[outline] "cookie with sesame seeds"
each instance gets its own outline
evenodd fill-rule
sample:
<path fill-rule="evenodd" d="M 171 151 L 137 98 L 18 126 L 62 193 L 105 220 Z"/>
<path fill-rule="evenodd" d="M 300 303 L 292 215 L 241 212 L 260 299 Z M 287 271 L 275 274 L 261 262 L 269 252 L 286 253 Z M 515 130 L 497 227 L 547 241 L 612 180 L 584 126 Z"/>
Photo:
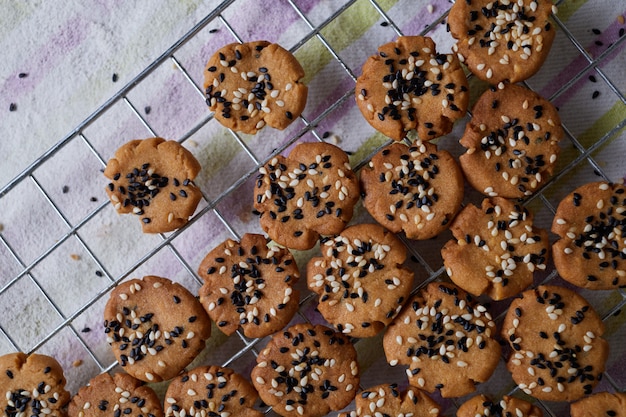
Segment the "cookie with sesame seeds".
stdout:
<path fill-rule="evenodd" d="M 355 90 L 357 104 L 366 121 L 378 131 L 398 142 L 406 137 L 407 133 L 416 130 L 419 138 L 423 140 L 430 140 L 449 133 L 452 129 L 455 121 L 465 116 L 469 100 L 469 93 L 467 79 L 457 57 L 453 54 L 438 53 L 434 42 L 430 37 L 416 36 L 400 36 L 395 41 L 384 44 L 378 48 L 378 53 L 368 58 L 363 65 L 361 75 L 357 78 Z"/>
<path fill-rule="evenodd" d="M 522 293 L 519 298 L 514 299 L 503 321 L 501 333 L 511 349 L 507 363 L 507 367 L 519 388 L 525 393 L 541 400 L 552 401 L 573 401 L 591 393 L 594 387 L 602 377 L 609 350 L 608 342 L 602 338 L 604 323 L 587 301 L 580 295 L 569 289 L 553 285 L 543 285 Z"/>
<path fill-rule="evenodd" d="M 349 227 L 333 238 L 322 239 L 321 246 L 322 257 L 312 257 L 307 264 L 307 279 L 309 289 L 318 294 L 319 300 L 317 308 L 324 318 L 339 331 L 354 337 L 370 337 L 375 335 L 391 322 L 410 295 L 413 284 L 414 272 L 402 266 L 406 258 L 406 247 L 393 233 L 376 224 L 358 224 Z"/>
<path fill-rule="evenodd" d="M 616 393 L 600 392 L 570 404 L 570 417 L 626 417 L 626 393 L 614 392 Z"/>
<path fill-rule="evenodd" d="M 224 126 L 243 133 L 254 134 L 266 125 L 281 130 L 286 128 L 296 118 L 300 116 L 306 104 L 308 89 L 301 81 L 305 74 L 301 65 L 292 53 L 277 44 L 262 40 L 245 43 L 233 43 L 224 46 L 214 53 L 208 61 L 204 74 L 204 88 L 207 106 L 215 113 L 215 118 Z"/>
<path fill-rule="evenodd" d="M 474 106 L 472 116 L 459 143 L 466 148 L 466 152 L 460 156 L 459 161 L 467 181 L 478 191 L 490 197 L 522 198 L 532 195 L 544 184 L 553 173 L 559 152 L 559 142 L 564 135 L 559 115 L 556 109 L 550 102 L 531 90 L 519 85 L 506 84 L 497 88 L 491 87 L 482 94 Z"/>
<path fill-rule="evenodd" d="M 202 366 L 188 371 L 174 378 L 169 385 L 164 397 L 165 417 L 174 417 L 236 416 L 247 417 L 262 417 L 264 413 L 253 408 L 259 397 L 257 392 L 249 381 L 231 369 L 215 366 Z"/>
<path fill-rule="evenodd" d="M 457 41 L 453 46 L 453 50 L 472 73 L 481 79 L 495 85 L 501 82 L 517 83 L 527 79 L 536 73 L 545 61 L 551 47 L 556 32 L 550 20 L 550 14 L 558 12 L 556 7 L 551 0 L 469 0 L 454 2 L 448 17 L 448 25 L 450 33 Z"/>
<path fill-rule="evenodd" d="M 500 401 L 494 401 L 482 394 L 473 397 L 461 404 L 457 410 L 456 417 L 489 417 L 493 416 L 502 417 L 543 417 L 543 413 L 540 408 L 525 400 L 510 396 L 504 395 Z"/>
<path fill-rule="evenodd" d="M 363 167 L 360 173 L 360 182 L 363 198 L 363 205 L 377 222 L 395 233 L 405 232 L 406 238 L 420 240 L 432 238 L 448 228 L 449 224 L 461 207 L 464 191 L 464 181 L 462 172 L 458 164 L 449 152 L 439 149 L 434 144 L 418 140 L 410 147 L 402 143 L 392 143 L 373 156 L 368 165 Z"/>
<path fill-rule="evenodd" d="M 197 271 L 204 283 L 199 292 L 200 301 L 210 317 L 225 334 L 230 335 L 240 327 L 246 337 L 255 338 L 267 336 L 281 329 L 288 324 L 298 309 L 299 292 L 292 287 L 299 280 L 299 272 L 296 262 L 288 249 L 274 245 L 269 248 L 267 238 L 259 234 L 245 234 L 239 242 L 229 239 L 219 245 L 205 256 Z"/>
<path fill-rule="evenodd" d="M 354 399 L 360 381 L 356 350 L 347 337 L 325 326 L 301 323 L 292 326 L 282 332 L 276 333 L 257 357 L 257 363 L 251 373 L 251 379 L 263 402 L 271 406 L 274 411 L 282 416 L 320 417 L 334 411 L 342 409 Z"/>
<path fill-rule="evenodd" d="M 143 233 L 162 233 L 172 231 L 185 225 L 195 210 L 202 196 L 200 189 L 192 182 L 202 168 L 193 154 L 177 142 L 156 137 L 142 140 L 132 140 L 120 147 L 108 162 L 104 172 L 105 177 L 111 181 L 107 186 L 106 191 L 112 204 L 119 214 L 134 214 L 140 217 Z"/>
<path fill-rule="evenodd" d="M 409 386 L 404 390 L 400 390 L 397 383 L 391 384 L 382 384 L 366 389 L 356 396 L 356 410 L 339 414 L 339 417 L 384 416 L 428 416 L 437 417 L 441 416 L 441 407 L 424 392 L 414 387 Z"/>
<path fill-rule="evenodd" d="M 191 292 L 181 285 L 166 278 L 154 276 L 146 276 L 140 279 L 135 278 L 121 283 L 112 290 L 104 309 L 104 332 L 118 362 L 127 373 L 140 380 L 147 382 L 157 382 L 171 379 L 180 373 L 205 348 L 205 340 L 209 338 L 211 330 L 211 322 L 201 304 Z"/>
<path fill-rule="evenodd" d="M 27 354 L 19 352 L 0 355 L 0 408 L 5 416 L 39 416 L 62 417 L 66 416 L 66 407 L 70 399 L 70 394 L 65 388 L 66 381 L 61 365 L 51 356 L 39 354 Z"/>
<path fill-rule="evenodd" d="M 476 384 L 487 381 L 494 371 L 500 358 L 501 348 L 496 338 L 496 327 L 487 309 L 466 292 L 452 284 L 437 282 L 432 282 L 423 288 L 408 301 L 403 309 L 386 330 L 383 339 L 383 347 L 387 360 L 391 366 L 408 365 L 406 372 L 411 385 L 431 393 L 438 389 L 443 398 L 463 396 L 474 391 Z"/>
<path fill-rule="evenodd" d="M 254 209 L 259 216 L 262 229 L 276 242 L 291 249 L 306 250 L 314 246 L 321 235 L 332 235 L 340 233 L 352 218 L 354 206 L 359 199 L 359 185 L 358 180 L 350 165 L 348 155 L 340 148 L 332 144 L 321 142 L 305 142 L 297 145 L 287 156 L 277 155 L 259 169 L 254 194 Z"/>
<path fill-rule="evenodd" d="M 594 290 L 607 290 L 626 287 L 626 214 L 626 186 L 602 181 L 584 184 L 566 196 L 559 204 L 552 223 L 552 230 L 559 238 L 552 247 L 555 266 L 560 276 L 576 286 Z"/>
<path fill-rule="evenodd" d="M 485 294 L 495 300 L 502 300 L 518 294 L 533 283 L 533 275 L 536 270 L 544 270 L 551 249 L 547 231 L 534 226 L 532 213 L 526 208 L 510 200 L 500 197 L 484 198 L 480 208 L 468 203 L 452 222 L 450 228 L 454 237 L 445 244 L 440 252 L 449 277 L 458 286 L 476 296 Z"/>
<path fill-rule="evenodd" d="M 111 416 L 118 417 L 123 415 L 130 417 L 164 417 L 163 408 L 160 400 L 154 390 L 139 380 L 125 373 L 117 373 L 112 376 L 107 373 L 103 373 L 91 379 L 88 385 L 81 388 L 72 398 L 68 410 L 68 417 L 107 417 Z"/>

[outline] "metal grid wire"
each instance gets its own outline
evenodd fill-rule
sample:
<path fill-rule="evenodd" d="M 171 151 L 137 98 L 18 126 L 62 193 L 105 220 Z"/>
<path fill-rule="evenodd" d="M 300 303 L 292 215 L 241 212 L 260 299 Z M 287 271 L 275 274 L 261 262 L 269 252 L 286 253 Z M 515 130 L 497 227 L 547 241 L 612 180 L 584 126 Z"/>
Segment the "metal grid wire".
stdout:
<path fill-rule="evenodd" d="M 241 237 L 234 226 L 220 210 L 220 203 L 233 196 L 237 189 L 257 173 L 259 167 L 309 133 L 319 141 L 326 139 L 316 128 L 331 113 L 353 98 L 354 88 L 346 91 L 324 111 L 312 120 L 301 117 L 302 127 L 294 132 L 284 144 L 266 157 L 259 159 L 241 136 L 232 130 L 228 132 L 252 162 L 252 168 L 212 199 L 204 193 L 205 204 L 184 228 L 167 235 L 162 234 L 158 243 L 121 273 L 112 273 L 78 232 L 90 223 L 111 203 L 104 201 L 78 221 L 71 221 L 50 195 L 49 191 L 34 174 L 36 170 L 46 165 L 60 151 L 72 143 L 82 144 L 105 167 L 106 161 L 86 134 L 85 129 L 110 111 L 116 104 L 123 103 L 128 112 L 135 116 L 151 135 L 158 136 L 158 129 L 152 126 L 129 97 L 129 93 L 139 85 L 159 67 L 170 61 L 194 90 L 200 100 L 204 101 L 203 91 L 176 56 L 181 47 L 198 35 L 210 24 L 217 23 L 231 34 L 235 41 L 244 42 L 251 40 L 243 38 L 223 15 L 236 0 L 225 0 L 209 14 L 73 130 L 0 190 L 0 199 L 6 197 L 20 184 L 30 183 L 47 203 L 66 228 L 65 233 L 33 260 L 25 260 L 0 232 L 0 243 L 21 269 L 0 288 L 0 297 L 21 280 L 29 280 L 62 319 L 49 333 L 40 335 L 36 343 L 26 347 L 16 341 L 16 337 L 0 325 L 0 333 L 15 351 L 36 352 L 63 330 L 68 330 L 98 366 L 98 372 L 107 372 L 116 367 L 117 363 L 103 363 L 72 324 L 74 320 L 108 294 L 113 287 L 131 275 L 163 249 L 167 250 L 198 283 L 202 283 L 191 264 L 172 243 L 181 233 L 190 228 L 203 216 L 211 213 L 218 218 L 234 240 Z M 32 271 L 58 248 L 71 238 L 75 239 L 109 284 L 93 295 L 81 300 L 81 307 L 68 314 L 63 312 L 36 277 Z M 591 70 L 595 70 L 602 82 L 626 105 L 626 97 L 600 67 L 604 60 L 621 46 L 626 36 L 622 37 L 598 56 L 591 56 L 558 17 L 554 16 L 554 22 L 588 64 L 547 99 L 554 101 Z M 579 154 L 551 178 L 550 184 L 573 171 L 582 163 L 588 163 L 600 178 L 610 179 L 593 157 L 594 152 L 602 147 L 625 128 L 626 120 L 622 120 L 587 149 L 565 124 L 566 137 Z M 296 52 L 313 38 L 320 42 L 352 80 L 356 81 L 355 74 L 323 35 L 323 29 L 359 0 L 348 1 L 318 26 L 312 23 L 293 0 L 287 1 L 309 30 L 290 50 Z M 443 265 L 435 270 L 423 259 L 419 251 L 405 239 L 411 258 L 419 263 L 428 274 L 416 289 L 444 275 Z M 238 332 L 243 347 L 231 353 L 221 365 L 226 367 L 249 352 L 256 356 L 258 340 L 250 340 Z M 404 35 L 398 25 L 375 0 L 365 0 L 379 15 L 379 21 L 392 28 L 396 35 Z M 213 122 L 213 114 L 209 114 L 197 124 L 189 127 L 177 141 L 184 143 L 207 124 Z M 621 297 L 608 308 L 603 316 L 604 322 L 619 313 L 626 303 L 626 295 L 620 290 Z M 537 200 L 554 215 L 555 206 L 540 192 L 528 198 L 524 204 Z M 446 20 L 448 8 L 419 34 L 426 35 Z M 625 388 L 614 380 L 611 375 L 605 373 L 605 378 L 615 391 L 621 391 Z M 355 170 L 359 170 L 379 148 L 355 164 Z M 559 415 L 560 411 L 545 404 L 541 404 L 548 415 Z M 303 306 L 314 297 L 310 292 L 300 302 Z M 553 271 L 547 276 L 546 281 L 552 280 L 557 272 Z M 305 314 L 298 313 L 303 320 L 309 320 Z M 367 381 L 362 381 L 362 386 L 367 386 Z M 516 387 L 509 394 L 515 393 Z"/>

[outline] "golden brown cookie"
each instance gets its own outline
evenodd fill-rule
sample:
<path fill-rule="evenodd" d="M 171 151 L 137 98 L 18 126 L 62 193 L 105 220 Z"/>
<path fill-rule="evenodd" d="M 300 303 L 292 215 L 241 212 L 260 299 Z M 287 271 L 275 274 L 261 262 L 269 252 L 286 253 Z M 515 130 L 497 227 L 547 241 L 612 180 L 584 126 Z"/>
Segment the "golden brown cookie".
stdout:
<path fill-rule="evenodd" d="M 560 237 L 552 247 L 555 266 L 560 276 L 571 283 L 580 287 L 597 290 L 605 290 L 626 287 L 626 205 L 626 189 L 624 185 L 602 182 L 594 182 L 583 185 L 565 197 L 559 204 L 552 225 L 552 231 Z"/>
<path fill-rule="evenodd" d="M 438 150 L 436 145 L 418 140 L 410 148 L 402 143 L 394 143 L 384 148 L 373 157 L 367 166 L 361 170 L 360 175 L 364 206 L 376 221 L 395 233 L 404 232 L 409 239 L 425 240 L 434 237 L 449 227 L 449 223 L 460 209 L 464 192 L 464 181 L 462 172 L 454 158 L 446 150 Z"/>
<path fill-rule="evenodd" d="M 27 355 L 21 352 L 0 355 L 0 408 L 3 412 L 3 416 L 12 417 L 45 415 L 52 417 L 64 417 L 66 413 L 66 406 L 70 399 L 70 393 L 65 390 L 66 379 L 63 374 L 63 370 L 58 362 L 52 357 L 46 355 L 36 354 Z"/>
<path fill-rule="evenodd" d="M 333 235 L 341 232 L 352 217 L 354 206 L 359 198 L 359 186 L 357 177 L 351 168 L 347 154 L 336 145 L 320 142 L 298 144 L 286 158 L 280 154 L 259 169 L 254 195 L 254 208 L 259 213 L 261 226 L 273 241 L 292 249 L 305 250 L 313 247 L 320 235 Z"/>
<path fill-rule="evenodd" d="M 170 379 L 179 374 L 205 347 L 205 341 L 210 335 L 211 326 L 209 318 L 199 301 L 185 287 L 168 279 L 154 276 L 146 276 L 140 279 L 134 279 L 123 282 L 113 289 L 104 310 L 104 325 L 107 339 L 119 363 L 126 372 L 138 379 L 148 382 L 156 382 Z"/>
<path fill-rule="evenodd" d="M 255 338 L 267 336 L 281 329 L 287 325 L 298 309 L 299 292 L 292 287 L 299 280 L 299 272 L 295 261 L 289 250 L 278 246 L 268 247 L 268 241 L 264 236 L 257 234 L 245 234 L 239 243 L 229 238 L 206 255 L 198 269 L 198 273 L 205 282 L 199 291 L 200 301 L 210 317 L 225 334 L 230 335 L 240 327 L 246 337 Z"/>
<path fill-rule="evenodd" d="M 202 366 L 186 372 L 172 380 L 165 394 L 164 408 L 166 417 L 202 417 L 206 416 L 213 417 L 223 416 L 262 417 L 263 413 L 253 408 L 258 398 L 258 395 L 251 383 L 242 376 L 230 369 L 216 366 Z"/>
<path fill-rule="evenodd" d="M 401 36 L 394 41 L 380 46 L 377 54 L 368 58 L 362 68 L 362 73 L 357 79 L 355 90 L 357 104 L 366 121 L 377 130 L 396 141 L 402 140 L 409 131 L 417 130 L 417 136 L 422 140 L 430 140 L 450 132 L 456 120 L 465 116 L 469 100 L 469 91 L 466 77 L 455 54 L 445 54 L 437 53 L 435 44 L 431 38 L 419 36 Z"/>
<path fill-rule="evenodd" d="M 499 402 L 492 401 L 487 396 L 480 394 L 464 402 L 458 409 L 456 415 L 458 417 L 490 417 L 494 416 L 501 417 L 543 417 L 543 413 L 540 408 L 527 401 L 517 398 L 504 395 Z"/>
<path fill-rule="evenodd" d="M 547 57 L 555 35 L 555 30 L 549 18 L 550 14 L 558 11 L 551 0 L 522 0 L 513 2 L 497 0 L 468 0 L 454 2 L 448 17 L 449 31 L 457 41 L 453 49 L 471 72 L 481 79 L 495 85 L 501 82 L 516 83 L 527 79 L 537 72 Z"/>
<path fill-rule="evenodd" d="M 414 273 L 402 265 L 406 259 L 406 247 L 395 235 L 377 224 L 359 224 L 348 227 L 336 237 L 323 240 L 321 245 L 322 257 L 312 257 L 307 264 L 307 279 L 309 289 L 318 294 L 319 300 L 317 308 L 327 321 L 339 331 L 354 337 L 368 337 L 376 335 L 394 318 L 410 295 Z"/>
<path fill-rule="evenodd" d="M 558 143 L 564 135 L 557 110 L 551 103 L 534 92 L 522 86 L 508 84 L 500 88 L 490 88 L 483 93 L 474 106 L 472 116 L 459 143 L 468 149 L 459 159 L 464 174 L 469 183 L 478 191 L 488 196 L 500 196 L 508 198 L 521 198 L 531 195 L 544 184 L 553 172 L 559 152 Z"/>
<path fill-rule="evenodd" d="M 388 328 L 383 339 L 383 346 L 387 360 L 392 366 L 408 365 L 407 374 L 410 384 L 431 393 L 439 389 L 442 396 L 446 398 L 467 395 L 475 390 L 475 384 L 487 381 L 497 366 L 500 356 L 501 348 L 495 337 L 495 324 L 486 308 L 475 301 L 471 295 L 451 284 L 434 282 L 424 287 L 410 300 Z"/>
<path fill-rule="evenodd" d="M 570 417 L 626 417 L 626 393 L 615 392 L 617 393 L 600 392 L 573 403 L 570 406 Z"/>
<path fill-rule="evenodd" d="M 160 400 L 154 390 L 135 378 L 125 373 L 118 373 L 112 376 L 105 372 L 91 379 L 88 386 L 82 387 L 70 402 L 68 412 L 69 417 L 107 417 L 112 416 L 116 417 L 124 415 L 130 417 L 163 417 L 164 413 Z"/>
<path fill-rule="evenodd" d="M 593 388 L 602 377 L 608 353 L 608 343 L 602 337 L 604 325 L 600 318 L 583 297 L 564 287 L 545 285 L 523 292 L 520 297 L 513 300 L 502 325 L 502 335 L 512 348 L 507 364 L 514 380 L 523 392 L 536 398 L 549 401 L 573 401 L 591 393 Z"/>
<path fill-rule="evenodd" d="M 437 417 L 441 416 L 440 411 L 441 407 L 424 392 L 414 387 L 409 387 L 403 391 L 399 390 L 397 384 L 382 384 L 366 389 L 356 396 L 356 410 L 345 413 L 339 414 L 339 417 L 393 416 L 426 416 Z"/>
<path fill-rule="evenodd" d="M 132 213 L 140 217 L 144 233 L 162 233 L 174 230 L 183 226 L 194 212 L 202 196 L 200 189 L 194 185 L 193 180 L 201 169 L 200 165 L 193 155 L 176 141 L 167 141 L 161 138 L 152 138 L 143 140 L 133 140 L 125 144 L 116 151 L 115 156 L 108 161 L 104 174 L 111 181 L 105 189 L 116 211 L 121 214 Z"/>
<path fill-rule="evenodd" d="M 257 357 L 257 364 L 251 374 L 251 379 L 263 402 L 271 406 L 275 412 L 283 416 L 321 417 L 332 411 L 340 410 L 349 404 L 355 397 L 359 382 L 359 368 L 356 358 L 356 351 L 347 337 L 325 326 L 302 323 L 292 326 L 283 332 L 274 334 L 266 346 Z"/>
<path fill-rule="evenodd" d="M 299 81 L 304 77 L 304 69 L 293 55 L 279 45 L 265 41 L 256 41 L 245 43 L 233 43 L 220 48 L 208 61 L 204 75 L 204 86 L 207 104 L 211 111 L 215 111 L 215 117 L 223 126 L 245 133 L 254 134 L 266 124 L 277 129 L 284 129 L 296 118 L 300 116 L 306 104 L 308 88 Z"/>
<path fill-rule="evenodd" d="M 476 296 L 485 294 L 495 300 L 500 300 L 514 296 L 532 284 L 534 270 L 545 270 L 550 248 L 547 231 L 533 226 L 533 216 L 526 208 L 502 197 L 485 198 L 480 209 L 472 204 L 466 205 L 453 221 L 450 227 L 455 238 L 447 242 L 442 249 L 441 253 L 448 275 L 454 283 L 463 289 Z"/>

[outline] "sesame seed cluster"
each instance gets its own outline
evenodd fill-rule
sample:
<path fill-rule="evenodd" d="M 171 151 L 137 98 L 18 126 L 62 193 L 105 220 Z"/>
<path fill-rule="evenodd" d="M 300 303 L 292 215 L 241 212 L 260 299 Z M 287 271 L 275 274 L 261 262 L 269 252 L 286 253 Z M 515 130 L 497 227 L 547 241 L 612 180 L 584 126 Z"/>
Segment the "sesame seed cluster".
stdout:
<path fill-rule="evenodd" d="M 356 398 L 356 410 L 345 413 L 339 414 L 339 417 L 378 416 L 427 416 L 436 417 L 440 416 L 440 406 L 427 395 L 423 391 L 410 387 L 403 391 L 395 384 L 383 384 L 368 388 L 361 392 Z"/>
<path fill-rule="evenodd" d="M 488 417 L 492 416 L 511 417 L 544 417 L 540 408 L 525 400 L 510 396 L 504 395 L 500 401 L 495 401 L 482 394 L 479 394 L 464 402 L 459 408 L 457 412 L 457 417 Z"/>

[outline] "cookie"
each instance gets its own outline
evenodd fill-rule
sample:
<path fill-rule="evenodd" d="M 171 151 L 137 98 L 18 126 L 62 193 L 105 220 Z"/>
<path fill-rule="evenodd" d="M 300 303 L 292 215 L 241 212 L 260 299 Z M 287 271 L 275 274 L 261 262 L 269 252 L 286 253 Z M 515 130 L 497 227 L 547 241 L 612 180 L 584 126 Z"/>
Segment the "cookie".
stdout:
<path fill-rule="evenodd" d="M 118 373 L 112 376 L 105 372 L 91 379 L 88 386 L 82 387 L 70 402 L 68 412 L 69 417 L 107 417 L 111 416 L 146 417 L 164 417 L 163 409 L 159 398 L 153 389 L 143 384 L 143 382 L 125 373 Z"/>
<path fill-rule="evenodd" d="M 615 392 L 617 393 L 600 392 L 570 404 L 570 413 L 571 417 L 626 417 L 626 393 Z"/>
<path fill-rule="evenodd" d="M 133 140 L 125 144 L 115 152 L 115 156 L 108 161 L 104 174 L 110 181 L 106 191 L 114 207 L 119 214 L 131 213 L 140 217 L 143 233 L 163 233 L 177 229 L 185 225 L 195 210 L 202 196 L 200 189 L 192 182 L 202 167 L 192 154 L 176 141 L 167 141 L 161 138 L 150 138 L 143 140 Z"/>
<path fill-rule="evenodd" d="M 455 397 L 465 395 L 475 391 L 475 384 L 487 381 L 494 371 L 500 358 L 501 348 L 495 337 L 495 324 L 486 308 L 475 301 L 469 294 L 453 285 L 447 283 L 431 282 L 408 301 L 404 308 L 389 326 L 383 338 L 383 347 L 388 363 L 393 366 L 405 364 L 409 367 L 406 372 L 411 385 L 431 393 L 438 389 L 442 397 Z"/>
<path fill-rule="evenodd" d="M 449 226 L 455 238 L 448 241 L 440 251 L 449 277 L 454 283 L 466 291 L 476 296 L 485 294 L 495 300 L 502 300 L 518 294 L 533 283 L 533 275 L 536 270 L 545 270 L 548 257 L 551 249 L 547 231 L 534 226 L 532 213 L 519 204 L 501 197 L 493 197 L 483 199 L 481 209 L 468 203 Z"/>
<path fill-rule="evenodd" d="M 211 325 L 210 320 L 199 301 L 184 287 L 166 278 L 151 276 L 146 276 L 140 279 L 134 279 L 123 282 L 113 289 L 104 309 L 104 329 L 107 339 L 119 363 L 127 373 L 142 381 L 157 382 L 170 379 L 179 374 L 205 347 L 205 341 L 210 335 Z"/>
<path fill-rule="evenodd" d="M 185 417 L 224 416 L 263 417 L 263 413 L 253 408 L 258 398 L 258 395 L 251 383 L 242 376 L 230 369 L 216 366 L 203 366 L 191 370 L 173 379 L 167 389 L 164 404 L 166 417 Z"/>
<path fill-rule="evenodd" d="M 246 337 L 255 338 L 267 336 L 281 329 L 287 325 L 298 309 L 299 292 L 292 287 L 299 280 L 299 271 L 295 261 L 289 250 L 276 246 L 268 247 L 268 241 L 264 236 L 257 234 L 245 234 L 239 242 L 229 239 L 218 246 L 205 256 L 197 271 L 204 283 L 199 292 L 200 301 L 210 317 L 224 334 L 231 335 L 240 327 Z"/>
<path fill-rule="evenodd" d="M 246 43 L 232 43 L 221 48 L 210 57 L 204 72 L 204 86 L 207 104 L 217 120 L 224 126 L 243 133 L 254 134 L 266 125 L 282 130 L 301 114 L 306 104 L 308 88 L 299 81 L 304 77 L 304 70 L 296 58 L 288 51 L 279 45 L 265 41 L 255 41 Z"/>
<path fill-rule="evenodd" d="M 560 276 L 574 285 L 595 290 L 605 290 L 626 287 L 626 218 L 626 186 L 618 184 L 602 182 L 594 182 L 583 185 L 565 197 L 559 204 L 552 223 L 552 232 L 560 237 L 552 246 L 555 266 Z"/>
<path fill-rule="evenodd" d="M 418 140 L 410 148 L 402 143 L 392 143 L 373 156 L 368 165 L 363 167 L 360 173 L 361 187 L 363 196 L 363 205 L 376 221 L 395 233 L 405 232 L 406 238 L 420 240 L 432 238 L 448 228 L 451 220 L 461 208 L 464 191 L 464 181 L 462 172 L 453 157 L 446 150 L 438 150 L 436 145 Z"/>
<path fill-rule="evenodd" d="M 357 78 L 355 90 L 357 104 L 366 121 L 377 130 L 392 139 L 399 141 L 406 137 L 408 132 L 416 130 L 420 140 L 430 140 L 450 132 L 456 120 L 465 116 L 469 100 L 468 82 L 456 55 L 437 53 L 435 44 L 431 38 L 419 36 L 400 36 L 395 41 L 379 46 L 377 54 L 369 57 L 363 65 L 361 75 Z"/>
<path fill-rule="evenodd" d="M 307 280 L 309 289 L 319 295 L 319 302 L 317 308 L 324 318 L 339 331 L 354 337 L 370 337 L 375 335 L 391 322 L 409 296 L 412 288 L 414 272 L 402 266 L 406 258 L 406 246 L 393 234 L 377 224 L 359 224 L 348 227 L 336 237 L 323 240 L 321 245 L 322 257 L 312 257 L 307 264 Z"/>
<path fill-rule="evenodd" d="M 63 370 L 59 363 L 52 357 L 46 355 L 36 354 L 27 355 L 21 352 L 0 355 L 0 408 L 6 417 L 37 416 L 44 415 L 52 417 L 64 417 L 66 413 L 66 406 L 70 399 L 70 393 L 65 390 L 66 379 L 63 374 Z"/>
<path fill-rule="evenodd" d="M 502 325 L 502 337 L 510 344 L 511 350 L 507 365 L 515 382 L 523 392 L 541 400 L 552 401 L 573 401 L 591 393 L 592 389 L 602 377 L 608 353 L 608 343 L 602 337 L 604 325 L 600 318 L 584 298 L 571 290 L 559 286 L 545 285 L 524 292 L 512 302 Z"/>
<path fill-rule="evenodd" d="M 257 363 L 251 374 L 251 379 L 263 402 L 271 406 L 275 412 L 283 416 L 321 417 L 332 411 L 340 410 L 349 404 L 355 397 L 359 382 L 359 368 L 356 358 L 356 351 L 346 336 L 336 332 L 326 326 L 301 323 L 290 327 L 285 331 L 274 335 L 257 357 Z"/>
<path fill-rule="evenodd" d="M 471 0 L 454 2 L 448 17 L 448 25 L 450 33 L 457 41 L 453 46 L 453 50 L 472 73 L 482 80 L 495 84 L 502 82 L 516 83 L 527 79 L 536 73 L 545 61 L 551 47 L 556 32 L 549 18 L 551 13 L 556 14 L 557 10 L 552 1 L 546 0 L 522 0 L 513 2 L 496 0 Z"/>
<path fill-rule="evenodd" d="M 564 135 L 559 116 L 555 107 L 548 101 L 529 89 L 516 85 L 505 85 L 501 88 L 491 88 L 485 91 L 474 105 L 472 116 L 459 143 L 466 148 L 466 152 L 460 156 L 459 162 L 467 180 L 476 190 L 488 196 L 500 196 L 508 198 L 522 198 L 531 195 L 544 184 L 553 173 L 560 149 L 558 143 Z"/>
<path fill-rule="evenodd" d="M 339 414 L 339 417 L 392 416 L 428 416 L 437 417 L 441 416 L 440 411 L 440 406 L 422 391 L 413 387 L 409 387 L 403 391 L 399 389 L 397 384 L 382 384 L 366 389 L 356 396 L 356 410 L 345 413 Z"/>
<path fill-rule="evenodd" d="M 517 398 L 504 395 L 499 402 L 493 401 L 483 394 L 479 394 L 464 402 L 458 409 L 456 415 L 458 417 L 489 417 L 494 416 L 505 417 L 543 417 L 543 413 L 540 408 L 527 401 Z"/>
<path fill-rule="evenodd" d="M 254 208 L 259 215 L 261 228 L 276 242 L 291 249 L 304 250 L 312 248 L 316 243 L 320 235 L 333 235 L 341 232 L 352 217 L 354 206 L 359 198 L 359 186 L 357 177 L 351 168 L 347 154 L 336 145 L 320 142 L 298 144 L 286 158 L 280 154 L 259 169 L 254 195 Z"/>

